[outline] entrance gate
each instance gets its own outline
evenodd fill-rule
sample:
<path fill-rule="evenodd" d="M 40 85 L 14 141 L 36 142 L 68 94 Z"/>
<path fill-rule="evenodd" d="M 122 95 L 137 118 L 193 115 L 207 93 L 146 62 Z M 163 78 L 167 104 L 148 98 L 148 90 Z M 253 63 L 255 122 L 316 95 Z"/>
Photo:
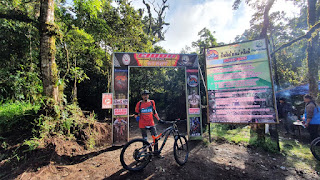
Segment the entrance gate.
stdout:
<path fill-rule="evenodd" d="M 186 98 L 187 126 L 187 130 L 189 139 L 198 139 L 202 137 L 202 128 L 201 105 L 200 91 L 199 68 L 198 58 L 197 54 L 166 54 L 144 53 L 113 53 L 113 76 L 112 86 L 113 98 L 112 117 L 113 145 L 122 145 L 129 141 L 129 79 L 130 67 L 184 67 L 185 69 Z"/>

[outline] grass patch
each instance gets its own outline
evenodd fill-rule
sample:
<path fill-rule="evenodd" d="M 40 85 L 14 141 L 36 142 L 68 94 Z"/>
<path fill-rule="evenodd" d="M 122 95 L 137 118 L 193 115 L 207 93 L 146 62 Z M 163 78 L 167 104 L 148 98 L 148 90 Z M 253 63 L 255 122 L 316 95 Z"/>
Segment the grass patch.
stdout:
<path fill-rule="evenodd" d="M 250 126 L 237 125 L 237 129 L 230 129 L 230 125 L 222 124 L 212 124 L 211 127 L 212 137 L 216 139 L 223 139 L 229 142 L 235 143 L 236 144 L 241 143 L 245 145 L 249 145 L 261 148 L 269 152 L 274 153 L 278 153 L 276 142 L 269 137 L 265 135 L 265 140 L 263 143 L 258 141 L 257 135 L 253 135 L 250 139 Z M 312 154 L 310 150 L 310 144 L 304 144 L 294 139 L 288 139 L 280 138 L 280 147 L 281 151 L 280 153 L 286 156 L 288 165 L 297 169 L 310 172 L 313 170 L 320 172 L 320 162 L 315 159 Z"/>
<path fill-rule="evenodd" d="M 251 138 L 250 130 L 250 126 L 246 125 L 236 125 L 236 128 L 232 129 L 230 129 L 231 125 L 223 124 L 213 124 L 212 133 L 214 137 L 219 138 L 225 139 L 226 141 L 231 142 L 237 144 L 241 143 L 246 145 L 250 145 L 255 147 L 259 147 L 269 152 L 276 153 L 278 152 L 276 142 L 274 141 L 269 137 L 265 137 L 265 141 L 263 142 L 259 142 L 257 135 L 253 135 Z"/>
<path fill-rule="evenodd" d="M 287 158 L 287 162 L 291 165 L 297 169 L 301 169 L 305 170 L 310 171 L 313 169 L 317 171 L 320 171 L 320 165 L 318 161 L 314 158 L 310 150 L 310 145 L 308 144 L 303 144 L 297 140 L 291 139 L 290 140 L 286 139 L 281 139 L 280 141 L 280 145 L 281 151 Z"/>
<path fill-rule="evenodd" d="M 227 141 L 232 142 L 237 144 L 242 143 L 249 143 L 250 135 L 250 127 L 248 126 L 241 126 L 235 129 L 229 129 L 229 125 L 223 124 L 212 124 L 211 127 L 212 136 L 215 138 L 222 138 L 226 140 Z"/>
<path fill-rule="evenodd" d="M 16 102 L 10 102 L 4 103 L 0 105 L 0 134 L 12 131 L 13 130 L 22 130 L 27 128 L 31 128 L 27 125 L 30 125 L 30 121 L 31 123 L 35 117 L 36 114 L 40 107 L 40 105 L 34 105 L 29 102 L 26 102 L 18 101 Z"/>

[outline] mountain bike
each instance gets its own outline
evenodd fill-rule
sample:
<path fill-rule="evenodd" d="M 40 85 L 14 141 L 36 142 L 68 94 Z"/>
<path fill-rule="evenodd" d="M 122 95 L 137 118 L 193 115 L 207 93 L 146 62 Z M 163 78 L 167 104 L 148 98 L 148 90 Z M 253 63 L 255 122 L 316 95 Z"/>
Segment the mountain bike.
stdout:
<path fill-rule="evenodd" d="M 320 137 L 318 137 L 314 139 L 311 143 L 310 149 L 314 157 L 319 161 L 320 161 Z"/>
<path fill-rule="evenodd" d="M 134 139 L 125 144 L 122 150 L 120 155 L 120 159 L 122 166 L 126 169 L 130 171 L 137 171 L 141 170 L 146 167 L 153 157 L 160 154 L 169 136 L 173 134 L 174 140 L 173 151 L 175 160 L 179 165 L 183 165 L 187 162 L 189 153 L 188 142 L 185 136 L 180 134 L 178 130 L 177 123 L 187 120 L 177 120 L 173 121 L 162 121 L 162 123 L 167 124 L 172 124 L 156 137 L 152 135 L 153 142 L 149 142 L 146 140 L 140 138 Z M 159 140 L 164 137 L 164 140 L 159 150 L 155 152 L 152 147 L 157 144 Z"/>

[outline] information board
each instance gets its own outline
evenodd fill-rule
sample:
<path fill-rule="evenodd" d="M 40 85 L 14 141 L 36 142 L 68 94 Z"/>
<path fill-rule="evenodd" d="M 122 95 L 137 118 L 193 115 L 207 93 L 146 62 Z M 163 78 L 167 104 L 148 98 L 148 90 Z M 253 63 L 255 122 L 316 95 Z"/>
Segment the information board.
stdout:
<path fill-rule="evenodd" d="M 207 79 L 208 101 L 208 121 L 215 123 L 277 123 L 276 110 L 270 64 L 266 43 L 264 39 L 251 41 L 206 49 L 206 65 Z"/>

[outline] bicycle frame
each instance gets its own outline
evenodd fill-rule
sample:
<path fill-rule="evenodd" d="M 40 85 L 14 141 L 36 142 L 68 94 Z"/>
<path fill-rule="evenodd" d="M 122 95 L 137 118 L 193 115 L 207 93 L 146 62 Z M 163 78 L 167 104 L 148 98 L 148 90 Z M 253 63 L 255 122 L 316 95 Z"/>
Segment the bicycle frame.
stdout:
<path fill-rule="evenodd" d="M 179 132 L 177 127 L 176 122 L 172 122 L 174 123 L 169 127 L 167 128 L 161 133 L 157 136 L 152 136 L 153 142 L 149 144 L 152 146 L 156 145 L 160 139 L 163 139 L 161 138 L 165 137 L 163 142 L 159 150 L 157 151 L 161 152 L 166 143 L 168 138 L 170 135 L 171 133 L 174 136 L 178 135 L 179 137 Z"/>

